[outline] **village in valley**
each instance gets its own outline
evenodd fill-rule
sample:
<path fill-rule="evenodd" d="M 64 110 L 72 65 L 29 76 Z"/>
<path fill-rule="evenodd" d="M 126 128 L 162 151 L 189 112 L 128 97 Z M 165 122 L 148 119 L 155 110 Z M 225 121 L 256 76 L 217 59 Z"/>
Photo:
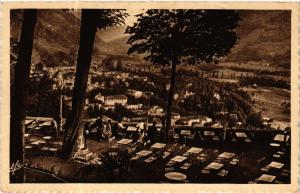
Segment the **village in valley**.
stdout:
<path fill-rule="evenodd" d="M 283 40 L 275 45 L 259 32 L 249 30 L 248 36 L 240 35 L 238 46 L 234 47 L 232 54 L 213 64 L 204 61 L 192 66 L 187 60 L 176 68 L 175 86 L 171 86 L 172 70 L 171 65 L 160 65 L 147 61 L 136 55 L 120 54 L 120 45 L 124 38 L 122 34 L 120 42 L 114 40 L 105 44 L 111 46 L 94 54 L 88 74 L 83 106 L 73 151 L 70 159 L 61 158 L 60 153 L 69 134 L 65 127 L 72 110 L 76 74 L 76 52 L 68 53 L 73 49 L 54 47 L 52 40 L 47 40 L 49 34 L 57 34 L 59 30 L 50 22 L 46 26 L 45 21 L 52 17 L 60 17 L 79 22 L 77 14 L 57 10 L 53 11 L 46 10 L 40 12 L 42 24 L 38 22 L 37 37 L 32 58 L 33 62 L 30 69 L 28 95 L 26 99 L 26 110 L 24 136 L 24 160 L 25 182 L 36 183 L 92 182 L 97 183 L 275 183 L 290 183 L 290 135 L 291 131 L 290 106 L 290 60 L 285 60 L 290 50 L 281 50 L 275 53 L 281 45 L 289 48 L 290 44 Z M 282 28 L 280 15 L 289 16 L 283 12 L 278 13 L 274 11 L 270 14 L 257 13 L 261 17 L 265 17 L 273 22 L 263 30 L 269 30 L 271 40 L 275 33 Z M 17 60 L 18 41 L 15 33 L 11 40 L 11 66 L 15 65 Z M 268 52 L 267 56 L 250 52 L 250 46 L 255 47 L 253 38 L 260 38 L 262 51 Z M 255 13 L 241 11 L 242 22 L 254 23 Z M 173 90 L 171 113 L 168 109 L 169 90 Z M 124 32 L 124 28 L 117 28 L 109 32 L 116 36 L 116 31 Z M 240 24 L 239 32 L 246 34 L 244 25 Z M 13 23 L 12 27 L 20 29 L 20 24 Z M 249 49 L 242 52 L 240 47 L 249 42 L 243 49 Z M 243 60 L 237 61 L 238 57 L 244 53 Z M 170 113 L 170 126 L 167 122 L 168 112 Z M 51 54 L 49 50 L 57 52 Z"/>

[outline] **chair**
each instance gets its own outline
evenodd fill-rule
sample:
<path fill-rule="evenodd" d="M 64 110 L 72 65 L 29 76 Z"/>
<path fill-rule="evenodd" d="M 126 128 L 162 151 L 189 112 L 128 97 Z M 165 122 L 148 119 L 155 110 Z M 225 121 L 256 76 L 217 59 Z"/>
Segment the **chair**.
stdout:
<path fill-rule="evenodd" d="M 173 138 L 175 143 L 178 143 L 180 136 L 179 134 L 173 134 Z"/>
<path fill-rule="evenodd" d="M 188 136 L 191 136 L 191 131 L 189 130 L 182 130 L 181 129 L 180 134 L 183 135 L 184 139 L 184 144 L 186 144 L 186 140 Z"/>
<path fill-rule="evenodd" d="M 219 136 L 213 136 L 212 140 L 213 138 L 213 141 L 219 141 L 220 140 Z"/>

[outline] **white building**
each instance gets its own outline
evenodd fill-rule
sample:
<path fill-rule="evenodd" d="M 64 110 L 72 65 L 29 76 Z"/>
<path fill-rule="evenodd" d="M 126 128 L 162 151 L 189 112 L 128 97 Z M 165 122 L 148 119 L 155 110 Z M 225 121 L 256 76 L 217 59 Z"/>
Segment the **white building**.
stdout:
<path fill-rule="evenodd" d="M 135 98 L 141 98 L 143 96 L 143 92 L 141 91 L 136 90 L 132 89 L 128 89 L 126 93 L 129 95 L 134 97 Z"/>
<path fill-rule="evenodd" d="M 191 91 L 185 91 L 183 98 L 186 99 L 188 97 L 195 95 L 195 93 Z"/>
<path fill-rule="evenodd" d="M 120 104 L 124 105 L 126 104 L 128 99 L 127 98 L 125 95 L 110 95 L 112 96 L 108 96 L 104 97 L 104 101 L 105 105 L 112 106 L 114 106 L 116 104 Z"/>
<path fill-rule="evenodd" d="M 134 110 L 140 109 L 144 106 L 140 103 L 138 104 L 127 104 L 126 107 L 127 109 Z"/>
<path fill-rule="evenodd" d="M 162 108 L 159 106 L 154 106 L 150 108 L 149 111 L 150 114 L 155 114 L 153 115 L 162 114 L 164 112 L 163 108 Z"/>
<path fill-rule="evenodd" d="M 105 97 L 100 93 L 99 93 L 95 96 L 95 100 L 100 102 L 100 101 L 104 103 L 105 99 Z"/>

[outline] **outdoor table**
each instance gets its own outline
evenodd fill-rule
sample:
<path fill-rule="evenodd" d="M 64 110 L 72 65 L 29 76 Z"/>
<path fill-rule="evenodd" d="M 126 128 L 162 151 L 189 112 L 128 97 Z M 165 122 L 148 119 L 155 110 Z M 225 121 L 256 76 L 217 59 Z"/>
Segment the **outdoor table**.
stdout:
<path fill-rule="evenodd" d="M 38 141 L 38 139 L 30 138 L 29 141 L 32 142 Z"/>
<path fill-rule="evenodd" d="M 46 144 L 48 145 L 53 138 L 52 136 L 44 136 L 43 138 Z"/>
<path fill-rule="evenodd" d="M 276 143 L 270 143 L 269 145 L 273 147 L 280 147 L 280 144 Z"/>
<path fill-rule="evenodd" d="M 276 176 L 273 175 L 263 174 L 257 179 L 257 181 L 271 183 L 276 179 Z"/>
<path fill-rule="evenodd" d="M 40 151 L 41 150 L 43 151 L 47 151 L 51 148 L 47 147 L 41 147 Z"/>
<path fill-rule="evenodd" d="M 31 124 L 34 120 L 31 120 L 25 119 L 25 125 Z"/>
<path fill-rule="evenodd" d="M 205 130 L 204 133 L 205 136 L 215 136 L 215 133 L 213 131 L 209 131 Z"/>
<path fill-rule="evenodd" d="M 205 167 L 205 168 L 210 169 L 218 170 L 224 166 L 224 164 L 219 163 L 215 162 L 211 162 L 210 164 Z"/>
<path fill-rule="evenodd" d="M 189 130 L 182 129 L 180 132 L 181 135 L 191 135 L 191 131 Z"/>
<path fill-rule="evenodd" d="M 234 156 L 236 155 L 233 153 L 227 152 L 223 152 L 223 153 L 218 156 L 218 157 L 222 158 L 226 158 L 229 159 L 233 157 Z"/>
<path fill-rule="evenodd" d="M 31 145 L 37 145 L 46 144 L 46 142 L 42 140 L 36 140 L 32 142 Z"/>
<path fill-rule="evenodd" d="M 227 175 L 228 172 L 223 171 L 222 173 L 221 170 L 222 169 L 224 169 L 224 164 L 222 163 L 217 162 L 214 160 L 215 161 L 210 161 L 206 160 L 202 165 L 207 165 L 201 169 L 201 173 L 202 177 L 199 179 L 204 178 L 204 180 L 208 180 L 209 181 L 213 179 L 214 180 L 219 180 L 218 176 Z"/>
<path fill-rule="evenodd" d="M 142 157 L 146 156 L 153 153 L 152 152 L 152 151 L 143 150 L 136 153 L 136 154 Z"/>
<path fill-rule="evenodd" d="M 197 154 L 203 151 L 203 148 L 199 148 L 194 147 L 190 148 L 187 152 L 188 153 L 192 153 Z"/>
<path fill-rule="evenodd" d="M 132 126 L 130 126 L 126 129 L 128 130 L 126 131 L 133 132 L 137 131 L 137 128 Z"/>
<path fill-rule="evenodd" d="M 284 166 L 284 164 L 279 162 L 272 161 L 268 166 L 273 168 L 280 169 Z"/>
<path fill-rule="evenodd" d="M 27 149 L 32 149 L 34 147 L 32 145 L 28 145 L 23 148 Z"/>
<path fill-rule="evenodd" d="M 44 136 L 43 139 L 48 140 L 52 139 L 52 136 Z"/>
<path fill-rule="evenodd" d="M 275 138 L 274 136 L 274 141 L 278 141 L 283 142 L 284 140 L 284 135 L 282 134 L 276 134 Z"/>
<path fill-rule="evenodd" d="M 152 145 L 151 148 L 152 148 L 160 149 L 166 146 L 166 144 L 162 143 L 156 143 Z"/>
<path fill-rule="evenodd" d="M 187 157 L 181 156 L 176 156 L 172 158 L 171 161 L 177 162 L 181 162 L 185 160 L 186 158 L 187 160 Z"/>
<path fill-rule="evenodd" d="M 247 138 L 248 137 L 246 133 L 244 132 L 235 132 L 236 136 L 239 138 Z"/>
<path fill-rule="evenodd" d="M 58 150 L 57 148 L 50 148 L 49 151 L 53 153 L 55 156 Z"/>
<path fill-rule="evenodd" d="M 118 143 L 116 144 L 120 144 L 127 145 L 133 141 L 132 139 L 128 139 L 124 138 L 125 139 L 122 139 L 116 142 Z"/>
<path fill-rule="evenodd" d="M 125 137 L 130 138 L 134 138 L 135 134 L 138 132 L 137 128 L 133 126 L 129 126 L 126 130 L 125 133 Z"/>
<path fill-rule="evenodd" d="M 62 145 L 63 145 L 63 142 L 61 141 L 53 141 L 54 142 L 51 144 L 55 145 L 59 145 L 57 146 Z"/>
<path fill-rule="evenodd" d="M 156 143 L 151 146 L 137 148 L 128 158 L 128 181 L 132 180 L 139 183 L 157 183 L 166 180 L 165 173 L 172 172 L 178 172 L 187 176 L 186 180 L 193 183 L 206 182 L 212 182 L 215 180 L 221 182 L 230 178 L 234 177 L 237 171 L 239 160 L 238 156 L 236 154 L 229 152 L 221 152 L 216 149 L 208 148 L 185 146 L 178 144 L 172 144 Z M 130 143 L 126 145 L 116 143 L 115 152 L 134 143 Z M 103 162 L 105 167 L 114 162 L 109 160 Z M 225 157 L 221 160 L 215 160 L 219 157 Z M 118 177 L 114 179 L 118 182 Z M 119 162 L 121 165 L 122 161 Z"/>
<path fill-rule="evenodd" d="M 289 136 L 287 134 L 286 136 L 283 134 L 276 134 L 276 135 L 273 140 L 278 142 L 287 142 L 289 140 Z M 286 138 L 285 141 L 284 140 L 284 138 Z"/>
<path fill-rule="evenodd" d="M 153 161 L 157 160 L 157 158 L 153 156 L 149 157 L 148 158 L 144 160 L 144 162 L 149 163 L 153 162 Z"/>
<path fill-rule="evenodd" d="M 276 158 L 280 158 L 282 156 L 279 154 L 273 154 L 272 157 Z"/>
<path fill-rule="evenodd" d="M 43 144 L 41 145 L 46 144 L 46 141 L 44 140 L 39 140 L 39 144 Z"/>

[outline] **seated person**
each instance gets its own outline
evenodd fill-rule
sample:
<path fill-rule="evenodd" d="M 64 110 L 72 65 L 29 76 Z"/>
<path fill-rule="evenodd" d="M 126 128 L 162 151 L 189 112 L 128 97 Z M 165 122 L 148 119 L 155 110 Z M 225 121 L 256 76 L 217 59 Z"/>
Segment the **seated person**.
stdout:
<path fill-rule="evenodd" d="M 152 144 L 156 142 L 157 135 L 157 131 L 156 122 L 154 121 L 152 126 L 150 127 L 149 128 L 147 132 L 147 139 L 151 141 Z"/>
<path fill-rule="evenodd" d="M 113 123 L 112 130 L 112 135 L 116 137 L 118 139 L 122 138 L 123 137 L 122 130 L 122 125 L 119 123 L 115 123 L 114 125 Z"/>

